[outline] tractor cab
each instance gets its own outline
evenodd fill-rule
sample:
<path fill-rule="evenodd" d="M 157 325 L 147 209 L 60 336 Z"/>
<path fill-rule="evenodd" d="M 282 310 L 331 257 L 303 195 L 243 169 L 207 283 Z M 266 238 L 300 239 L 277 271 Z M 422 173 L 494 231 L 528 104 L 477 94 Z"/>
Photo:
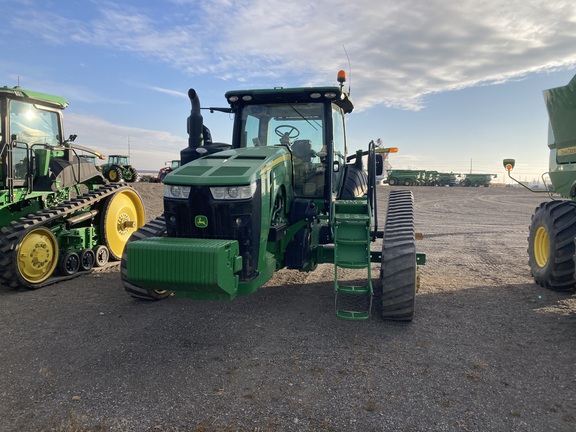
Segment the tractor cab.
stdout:
<path fill-rule="evenodd" d="M 344 115 L 353 111 L 353 103 L 343 85 L 346 77 L 341 77 L 341 86 L 301 88 L 283 88 L 228 91 L 225 96 L 230 108 L 206 108 L 212 112 L 217 111 L 235 115 L 231 144 L 213 143 L 200 113 L 200 102 L 194 89 L 189 91 L 192 108 L 188 121 L 189 145 L 181 153 L 182 166 L 197 159 L 217 153 L 223 158 L 230 154 L 243 154 L 245 158 L 264 158 L 277 152 L 279 148 L 284 149 L 285 157 L 291 161 L 292 189 L 294 197 L 316 201 L 322 211 L 327 211 L 333 198 L 350 199 L 367 193 L 368 182 L 361 156 L 346 157 L 347 151 Z M 381 164 L 382 158 L 377 155 Z"/>
<path fill-rule="evenodd" d="M 61 111 L 67 104 L 64 99 L 41 94 L 36 94 L 16 88 L 2 87 L 0 91 L 0 102 L 2 109 L 2 114 L 0 120 L 0 134 L 1 158 L 0 169 L 1 174 L 0 181 L 3 189 L 9 188 L 28 187 L 32 182 L 35 167 L 31 164 L 37 155 L 36 166 L 47 152 L 47 148 L 61 146 L 62 129 L 61 124 Z"/>
<path fill-rule="evenodd" d="M 66 189 L 80 182 L 88 181 L 101 184 L 105 181 L 93 165 L 78 157 L 75 149 L 82 150 L 80 146 L 72 146 L 74 135 L 68 140 L 63 140 L 62 111 L 68 104 L 64 98 L 16 88 L 1 87 L 0 95 L 0 214 L 9 213 L 7 220 L 16 215 L 37 210 L 41 201 L 33 198 L 46 192 L 62 192 L 62 198 L 68 196 Z"/>
<path fill-rule="evenodd" d="M 232 148 L 246 148 L 280 146 L 285 147 L 290 153 L 293 163 L 293 172 L 294 192 L 296 197 L 321 198 L 330 194 L 325 190 L 328 184 L 332 183 L 332 191 L 336 194 L 340 188 L 344 172 L 346 145 L 344 130 L 344 110 L 340 102 L 346 101 L 345 107 L 349 113 L 353 107 L 345 91 L 337 87 L 318 89 L 291 89 L 257 90 L 249 92 L 229 92 L 226 96 L 236 114 Z M 332 171 L 334 175 L 333 181 L 326 176 Z"/>

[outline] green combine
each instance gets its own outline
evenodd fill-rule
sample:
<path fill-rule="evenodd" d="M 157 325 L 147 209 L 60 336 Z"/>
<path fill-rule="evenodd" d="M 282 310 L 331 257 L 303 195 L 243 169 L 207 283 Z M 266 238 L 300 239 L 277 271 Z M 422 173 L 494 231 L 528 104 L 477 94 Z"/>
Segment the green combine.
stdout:
<path fill-rule="evenodd" d="M 465 178 L 460 181 L 460 185 L 463 187 L 489 187 L 491 182 L 492 178 L 497 178 L 497 174 L 472 173 L 468 173 L 470 174 L 465 174 Z"/>
<path fill-rule="evenodd" d="M 453 187 L 458 185 L 459 184 L 458 179 L 461 175 L 459 175 L 461 174 L 440 172 L 437 179 L 438 186 L 446 186 Z"/>
<path fill-rule="evenodd" d="M 375 178 L 383 172 L 383 154 L 390 149 L 377 149 L 372 141 L 365 149 L 348 156 L 344 116 L 352 112 L 353 103 L 344 87 L 345 73 L 339 73 L 340 86 L 228 91 L 225 96 L 229 106 L 221 108 L 208 108 L 212 112 L 222 112 L 235 118 L 231 143 L 212 142 L 201 115 L 199 98 L 192 88 L 188 93 L 192 107 L 188 122 L 189 144 L 181 153 L 181 165 L 164 178 L 164 214 L 136 231 L 131 238 L 122 256 L 121 275 L 126 292 L 137 299 L 158 300 L 173 295 L 202 300 L 229 300 L 256 292 L 281 268 L 310 272 L 323 262 L 334 265 L 335 310 L 338 317 L 351 320 L 362 320 L 370 318 L 373 304 L 384 319 L 413 320 L 418 264 L 424 264 L 425 256 L 416 252 L 412 192 L 405 190 L 392 191 L 389 196 L 385 228 L 378 228 Z M 363 275 L 359 283 L 342 279 L 344 269 L 355 269 Z M 373 277 L 372 264 L 380 266 L 379 274 Z M 383 246 L 373 250 L 372 246 L 380 237 Z"/>
<path fill-rule="evenodd" d="M 403 185 L 404 186 L 418 186 L 422 184 L 425 180 L 425 170 L 403 170 L 393 169 L 388 171 L 388 184 L 391 186 Z"/>
<path fill-rule="evenodd" d="M 546 187 L 544 191 L 532 189 L 510 176 L 510 172 L 515 164 L 515 159 L 505 159 L 503 163 L 510 177 L 524 187 L 536 193 L 547 193 L 551 199 L 539 205 L 532 216 L 528 239 L 528 252 L 530 271 L 535 280 L 540 286 L 557 291 L 573 291 L 576 286 L 575 270 L 576 210 L 576 76 L 565 86 L 544 90 L 544 96 L 549 118 L 548 148 L 550 149 L 548 174 L 552 183 L 552 188 Z"/>
<path fill-rule="evenodd" d="M 88 272 L 95 266 L 104 266 L 110 259 L 119 260 L 129 236 L 145 222 L 144 209 L 138 193 L 128 186 L 110 185 L 96 168 L 91 157 L 80 154 L 85 152 L 103 158 L 99 153 L 73 143 L 76 136 L 72 134 L 68 140 L 63 140 L 62 111 L 68 104 L 64 98 L 18 88 L 1 87 L 0 93 L 0 283 L 5 287 L 35 289 Z"/>

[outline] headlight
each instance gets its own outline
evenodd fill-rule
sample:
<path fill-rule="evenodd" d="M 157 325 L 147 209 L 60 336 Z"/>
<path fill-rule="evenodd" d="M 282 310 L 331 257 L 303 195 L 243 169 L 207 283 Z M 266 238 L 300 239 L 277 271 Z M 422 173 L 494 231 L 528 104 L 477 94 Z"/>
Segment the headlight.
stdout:
<path fill-rule="evenodd" d="M 252 198 L 256 190 L 256 184 L 252 183 L 251 185 L 243 186 L 236 186 L 210 187 L 210 189 L 212 196 L 215 200 L 239 200 L 248 199 Z"/>
<path fill-rule="evenodd" d="M 189 196 L 191 188 L 190 186 L 168 185 L 164 184 L 164 197 L 180 199 L 187 199 Z"/>

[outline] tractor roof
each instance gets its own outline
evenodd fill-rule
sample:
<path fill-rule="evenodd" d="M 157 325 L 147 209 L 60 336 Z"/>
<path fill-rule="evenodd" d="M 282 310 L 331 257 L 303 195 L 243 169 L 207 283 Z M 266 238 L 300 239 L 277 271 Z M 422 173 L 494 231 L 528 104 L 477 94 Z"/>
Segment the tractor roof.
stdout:
<path fill-rule="evenodd" d="M 11 94 L 23 98 L 28 98 L 43 103 L 54 106 L 60 109 L 64 109 L 69 105 L 66 99 L 61 97 L 39 92 L 27 90 L 23 89 L 19 87 L 9 87 L 5 86 L 0 88 L 0 94 Z"/>
<path fill-rule="evenodd" d="M 241 105 L 276 103 L 297 103 L 320 102 L 330 101 L 342 108 L 345 113 L 351 113 L 354 107 L 353 103 L 347 91 L 340 87 L 335 86 L 329 87 L 282 88 L 266 89 L 242 90 L 229 91 L 224 95 L 233 109 Z"/>

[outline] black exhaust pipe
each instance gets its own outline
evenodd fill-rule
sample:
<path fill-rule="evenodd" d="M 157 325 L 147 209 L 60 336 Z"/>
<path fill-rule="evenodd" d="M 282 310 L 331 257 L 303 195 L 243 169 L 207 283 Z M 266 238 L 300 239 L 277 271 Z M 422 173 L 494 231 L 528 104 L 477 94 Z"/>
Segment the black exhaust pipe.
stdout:
<path fill-rule="evenodd" d="M 201 112 L 200 102 L 197 94 L 194 89 L 189 89 L 188 94 L 191 104 L 191 110 L 190 115 L 187 120 L 187 132 L 189 136 L 188 143 L 188 147 L 184 149 L 180 152 L 181 158 L 181 165 L 184 165 L 189 162 L 200 157 L 202 154 L 196 151 L 198 148 L 203 147 L 204 143 L 203 129 L 204 127 Z"/>

